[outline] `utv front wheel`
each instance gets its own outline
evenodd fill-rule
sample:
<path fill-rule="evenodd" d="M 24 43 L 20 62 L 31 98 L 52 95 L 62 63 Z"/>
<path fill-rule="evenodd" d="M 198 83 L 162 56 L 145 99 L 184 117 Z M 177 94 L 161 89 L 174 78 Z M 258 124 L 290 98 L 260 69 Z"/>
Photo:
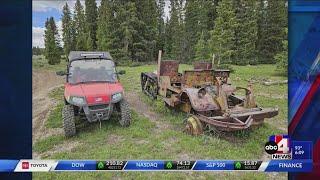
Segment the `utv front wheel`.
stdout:
<path fill-rule="evenodd" d="M 119 120 L 121 126 L 126 127 L 130 125 L 131 123 L 131 113 L 129 107 L 129 105 L 126 100 L 124 100 L 124 99 L 120 101 L 119 104 L 121 117 L 120 122 Z"/>
<path fill-rule="evenodd" d="M 63 108 L 62 112 L 63 126 L 63 127 L 65 134 L 66 137 L 70 137 L 75 135 L 76 134 L 76 130 L 74 113 L 74 109 L 72 105 L 65 105 Z"/>

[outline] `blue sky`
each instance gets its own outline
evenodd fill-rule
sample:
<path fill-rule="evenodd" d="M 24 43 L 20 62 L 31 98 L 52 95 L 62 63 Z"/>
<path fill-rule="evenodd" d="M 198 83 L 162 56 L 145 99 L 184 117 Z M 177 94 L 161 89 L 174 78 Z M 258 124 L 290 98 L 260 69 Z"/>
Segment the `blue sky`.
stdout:
<path fill-rule="evenodd" d="M 44 26 L 46 19 L 52 16 L 53 16 L 56 22 L 59 31 L 60 37 L 61 35 L 61 19 L 62 9 L 66 2 L 67 2 L 72 12 L 73 12 L 74 8 L 75 0 L 57 0 L 59 1 L 47 0 L 43 1 L 39 0 L 33 0 L 32 3 L 32 26 L 33 38 L 32 36 L 33 41 L 32 42 L 33 46 L 45 47 L 44 46 L 44 37 L 43 39 L 44 31 Z M 166 5 L 165 12 L 167 16 L 169 12 L 169 1 L 166 1 Z M 98 6 L 100 5 L 100 1 L 96 0 Z M 84 0 L 80 2 L 84 5 Z"/>
<path fill-rule="evenodd" d="M 62 9 L 66 2 L 67 2 L 71 10 L 72 11 L 73 11 L 75 2 L 77 1 L 73 0 L 67 0 L 69 1 L 63 0 L 55 1 L 51 0 L 47 0 L 43 1 L 39 0 L 33 0 L 32 3 L 32 22 L 33 42 L 32 40 L 33 46 L 45 47 L 44 46 L 44 27 L 46 19 L 52 16 L 55 20 L 59 31 L 60 37 L 61 35 L 61 19 Z M 101 1 L 97 1 L 98 6 L 99 5 Z M 84 0 L 80 2 L 84 5 Z"/>
<path fill-rule="evenodd" d="M 45 12 L 33 12 L 32 17 L 32 26 L 35 27 L 44 27 L 45 22 L 48 17 L 53 16 L 56 21 L 59 21 L 61 19 L 61 15 L 59 10 L 55 9 L 52 9 L 52 10 Z"/>

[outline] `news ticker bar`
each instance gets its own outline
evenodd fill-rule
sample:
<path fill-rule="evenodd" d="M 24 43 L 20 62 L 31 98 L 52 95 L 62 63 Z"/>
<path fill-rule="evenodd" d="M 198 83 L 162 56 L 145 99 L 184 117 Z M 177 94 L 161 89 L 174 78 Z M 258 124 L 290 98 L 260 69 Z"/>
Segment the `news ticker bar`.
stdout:
<path fill-rule="evenodd" d="M 311 172 L 313 167 L 312 160 L 281 160 L 259 161 L 254 161 L 250 160 L 246 161 L 222 160 L 209 160 L 187 161 L 174 161 L 152 160 L 131 160 L 127 161 L 111 160 L 102 161 L 92 160 L 0 160 L 0 172 L 38 172 L 61 171 L 242 171 L 280 172 Z"/>

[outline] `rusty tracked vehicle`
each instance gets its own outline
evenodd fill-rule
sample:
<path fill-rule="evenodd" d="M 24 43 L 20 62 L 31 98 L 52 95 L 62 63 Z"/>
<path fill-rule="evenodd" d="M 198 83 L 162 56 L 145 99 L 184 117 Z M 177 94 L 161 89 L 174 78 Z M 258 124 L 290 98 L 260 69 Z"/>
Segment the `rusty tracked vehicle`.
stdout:
<path fill-rule="evenodd" d="M 159 52 L 158 67 L 157 72 L 149 72 L 141 73 L 141 83 L 142 91 L 151 97 L 156 99 L 158 95 L 162 98 L 167 106 L 173 108 L 178 109 L 190 114 L 187 121 L 184 131 L 190 134 L 195 135 L 202 134 L 204 129 L 207 128 L 223 131 L 234 131 L 246 129 L 253 125 L 257 125 L 262 124 L 265 118 L 270 118 L 275 116 L 279 113 L 277 108 L 262 108 L 257 106 L 253 93 L 251 85 L 248 85 L 248 88 L 232 86 L 229 82 L 230 70 L 216 69 L 212 68 L 212 64 L 204 62 L 194 64 L 194 70 L 187 70 L 179 74 L 179 63 L 176 61 L 161 61 L 161 52 Z M 238 96 L 239 91 L 244 91 L 244 96 Z"/>

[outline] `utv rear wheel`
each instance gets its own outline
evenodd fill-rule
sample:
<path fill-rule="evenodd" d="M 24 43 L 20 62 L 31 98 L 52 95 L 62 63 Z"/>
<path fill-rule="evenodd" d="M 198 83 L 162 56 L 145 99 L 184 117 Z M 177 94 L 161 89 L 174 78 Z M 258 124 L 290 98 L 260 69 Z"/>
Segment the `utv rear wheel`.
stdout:
<path fill-rule="evenodd" d="M 120 122 L 120 125 L 124 127 L 128 127 L 131 123 L 131 113 L 129 107 L 129 105 L 126 100 L 122 99 L 119 103 L 121 118 L 119 122 Z"/>
<path fill-rule="evenodd" d="M 63 126 L 63 127 L 65 134 L 66 137 L 70 137 L 75 135 L 76 133 L 75 118 L 74 107 L 71 105 L 65 105 L 63 108 L 62 112 Z"/>

